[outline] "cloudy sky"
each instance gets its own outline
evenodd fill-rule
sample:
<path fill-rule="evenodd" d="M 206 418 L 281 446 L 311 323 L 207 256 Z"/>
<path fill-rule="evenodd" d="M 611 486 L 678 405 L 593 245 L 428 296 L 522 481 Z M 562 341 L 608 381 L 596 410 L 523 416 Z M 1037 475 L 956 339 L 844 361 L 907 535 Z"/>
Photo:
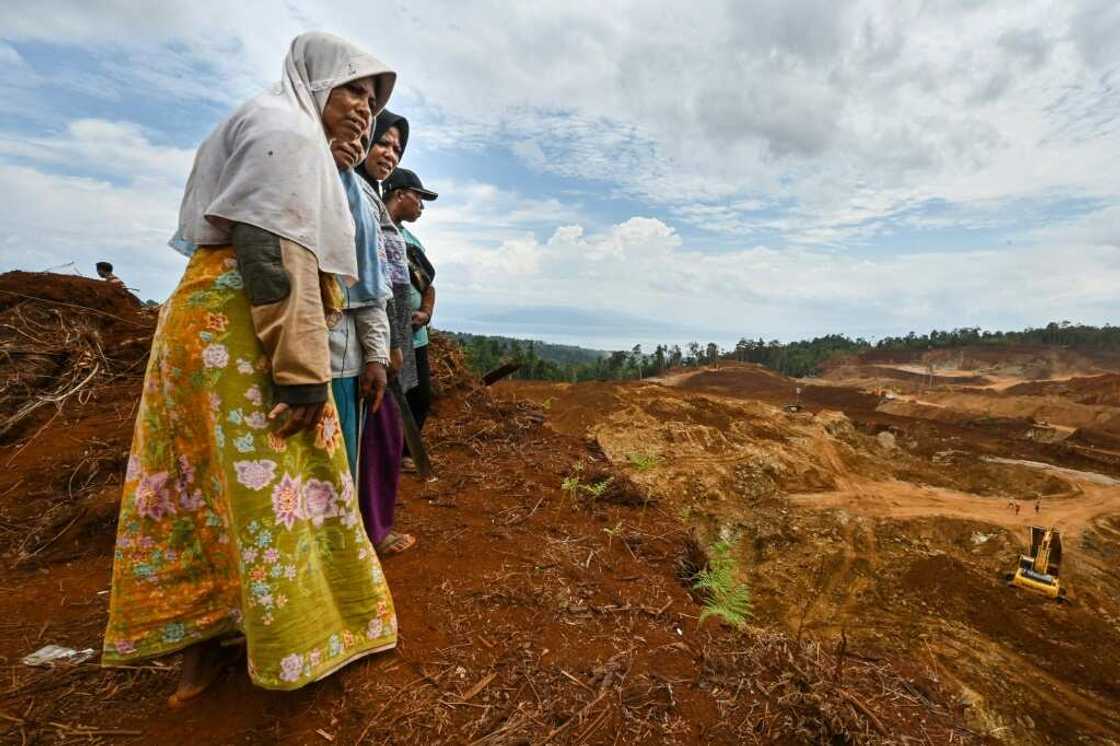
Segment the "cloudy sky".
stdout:
<path fill-rule="evenodd" d="M 1065 319 L 1099 324 L 1120 321 L 1120 74 L 1120 4 L 1113 0 L 881 0 L 745 0 L 673 2 L 406 2 L 43 0 L 0 7 L 0 270 L 73 266 L 89 275 L 95 260 L 107 257 L 142 297 L 164 299 L 177 282 L 184 261 L 166 247 L 196 145 L 240 102 L 277 79 L 291 37 L 305 30 L 330 30 L 360 43 L 400 73 L 390 108 L 409 117 L 413 135 L 403 163 L 441 194 L 414 229 L 439 264 L 437 326 L 615 348 L 639 342 L 733 341 L 742 336 L 788 339 L 834 332 L 871 337 L 968 325 L 1010 329 Z"/>

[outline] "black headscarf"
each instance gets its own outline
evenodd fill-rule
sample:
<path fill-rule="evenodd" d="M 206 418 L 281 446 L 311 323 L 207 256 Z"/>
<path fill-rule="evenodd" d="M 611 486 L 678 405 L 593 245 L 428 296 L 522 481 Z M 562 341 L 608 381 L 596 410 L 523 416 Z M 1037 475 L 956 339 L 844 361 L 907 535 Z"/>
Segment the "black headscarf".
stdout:
<path fill-rule="evenodd" d="M 396 127 L 399 132 L 400 147 L 402 160 L 408 142 L 409 134 L 409 124 L 407 119 L 386 109 L 377 114 L 371 140 L 371 147 L 379 142 L 386 132 L 392 127 Z M 368 182 L 376 188 L 379 184 L 366 171 L 364 160 L 356 170 Z"/>

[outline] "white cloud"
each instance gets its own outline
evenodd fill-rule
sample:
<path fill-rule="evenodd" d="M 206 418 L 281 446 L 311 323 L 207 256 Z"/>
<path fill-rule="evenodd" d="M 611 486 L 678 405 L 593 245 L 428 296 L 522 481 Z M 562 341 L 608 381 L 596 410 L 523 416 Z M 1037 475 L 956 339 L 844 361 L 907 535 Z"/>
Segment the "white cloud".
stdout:
<path fill-rule="evenodd" d="M 1079 3 L 1073 15 L 1070 32 L 1078 50 L 1088 63 L 1099 69 L 1115 68 L 1120 50 L 1120 6 L 1110 0 L 1089 0 Z"/>
<path fill-rule="evenodd" d="M 870 259 L 811 248 L 776 250 L 762 246 L 710 255 L 690 251 L 672 227 L 657 219 L 636 217 L 597 233 L 587 233 L 579 224 L 560 227 L 544 243 L 525 236 L 459 257 L 439 256 L 441 291 L 463 302 L 535 307 L 544 303 L 577 307 L 617 308 L 634 315 L 683 324 L 727 345 L 740 334 L 790 338 L 833 331 L 879 336 L 903 330 L 978 325 L 992 327 L 1035 325 L 1066 318 L 1105 324 L 1114 308 L 1115 288 L 1120 279 L 1120 211 L 1107 220 L 1091 221 L 1069 240 L 960 252 L 921 252 Z"/>
<path fill-rule="evenodd" d="M 1120 50 L 1107 32 L 1118 22 L 1114 3 L 1001 2 L 931 6 L 919 0 L 837 3 L 820 0 L 761 0 L 751 3 L 705 0 L 678 9 L 632 1 L 607 7 L 589 0 L 547 6 L 494 3 L 438 3 L 421 17 L 404 6 L 374 8 L 359 2 L 310 3 L 284 13 L 263 0 L 231 7 L 215 3 L 170 4 L 159 13 L 137 13 L 134 3 L 55 2 L 49 15 L 12 8 L 0 12 L 6 37 L 108 45 L 132 50 L 129 64 L 140 81 L 226 100 L 276 76 L 287 40 L 308 25 L 339 30 L 365 44 L 401 71 L 401 91 L 436 110 L 443 122 L 428 135 L 449 145 L 487 133 L 510 138 L 514 151 L 530 166 L 584 178 L 609 178 L 631 194 L 656 202 L 678 193 L 715 198 L 761 195 L 803 201 L 811 210 L 840 210 L 860 185 L 894 193 L 893 203 L 934 196 L 952 201 L 967 199 L 978 189 L 1019 195 L 1045 187 L 1102 188 L 1065 168 L 1022 179 L 1015 169 L 1045 136 L 1051 139 L 1047 166 L 1100 153 L 1099 138 L 1085 145 L 1052 131 L 1053 120 L 1105 95 L 1091 86 L 1095 69 L 1120 63 Z M 118 32 L 125 17 L 133 34 L 123 40 Z M 912 184 L 929 184 L 915 196 Z"/>
<path fill-rule="evenodd" d="M 181 187 L 185 182 L 194 158 L 194 151 L 152 144 L 140 126 L 130 122 L 116 122 L 94 119 L 80 119 L 69 122 L 64 134 L 56 137 L 17 137 L 11 134 L 0 134 L 0 156 L 10 160 L 14 158 L 57 167 L 61 166 L 73 173 L 99 173 L 124 178 L 132 182 L 159 182 L 166 186 Z"/>
<path fill-rule="evenodd" d="M 396 101 L 413 117 L 413 141 L 433 164 L 441 152 L 511 152 L 524 168 L 584 185 L 583 197 L 550 197 L 474 181 L 423 174 L 442 193 L 417 230 L 442 258 L 441 280 L 465 295 L 493 300 L 612 304 L 635 313 L 674 313 L 706 329 L 747 319 L 767 334 L 813 333 L 835 322 L 838 329 L 1046 321 L 1049 317 L 1107 321 L 1106 282 L 1116 282 L 1117 220 L 1113 209 L 1038 231 L 1044 207 L 1074 198 L 1109 207 L 1120 203 L 1120 100 L 1113 91 L 1120 60 L 1120 12 L 1113 0 L 928 3 L 924 0 L 755 0 L 700 0 L 687 4 L 574 0 L 561 4 L 432 2 L 423 8 L 342 0 L 281 7 L 266 1 L 165 3 L 157 13 L 139 2 L 56 0 L 45 13 L 10 4 L 0 7 L 0 37 L 112 52 L 88 78 L 105 97 L 137 95 L 230 105 L 276 77 L 290 37 L 307 28 L 333 29 L 365 45 L 401 73 Z M 159 144 L 159 132 L 126 122 L 82 121 L 78 112 L 62 134 L 0 134 L 0 157 L 9 189 L 17 177 L 75 201 L 105 248 L 113 229 L 141 262 L 161 247 L 173 219 L 190 152 Z M 966 229 L 1000 231 L 1008 237 L 981 251 L 929 251 L 919 244 L 896 256 L 875 248 L 884 235 Z M 52 225 L 41 209 L 18 200 L 24 214 L 0 218 L 7 244 L 50 246 L 61 256 L 81 223 Z M 1 84 L 8 112 L 37 78 L 14 46 L 0 44 L 0 60 L 23 65 L 18 81 Z M 634 217 L 606 227 L 588 218 L 583 202 L 622 196 Z M 129 235 L 127 203 L 143 211 L 145 225 L 164 220 L 158 241 L 143 230 Z M 697 225 L 711 233 L 703 255 L 681 237 Z M 50 175 L 86 173 L 88 180 Z"/>

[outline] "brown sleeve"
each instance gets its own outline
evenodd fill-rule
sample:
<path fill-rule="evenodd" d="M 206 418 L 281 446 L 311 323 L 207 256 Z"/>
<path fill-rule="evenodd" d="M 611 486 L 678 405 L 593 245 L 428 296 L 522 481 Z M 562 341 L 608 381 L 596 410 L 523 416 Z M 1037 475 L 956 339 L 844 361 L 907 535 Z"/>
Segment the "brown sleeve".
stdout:
<path fill-rule="evenodd" d="M 250 303 L 255 332 L 271 362 L 275 401 L 295 405 L 319 403 L 327 400 L 331 376 L 328 333 L 321 291 L 317 259 L 311 252 L 299 245 L 251 226 L 237 225 L 234 230 L 234 244 Z"/>

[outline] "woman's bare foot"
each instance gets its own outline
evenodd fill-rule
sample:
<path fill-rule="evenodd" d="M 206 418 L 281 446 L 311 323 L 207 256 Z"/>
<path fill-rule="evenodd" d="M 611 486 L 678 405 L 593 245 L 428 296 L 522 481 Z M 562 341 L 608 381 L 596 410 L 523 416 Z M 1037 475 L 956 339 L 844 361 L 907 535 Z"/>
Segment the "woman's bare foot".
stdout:
<path fill-rule="evenodd" d="M 213 684 L 222 672 L 226 665 L 240 657 L 241 648 L 223 648 L 219 639 L 211 639 L 191 646 L 184 650 L 180 680 L 176 692 L 169 698 L 168 703 L 171 707 L 179 707 L 198 696 Z"/>

